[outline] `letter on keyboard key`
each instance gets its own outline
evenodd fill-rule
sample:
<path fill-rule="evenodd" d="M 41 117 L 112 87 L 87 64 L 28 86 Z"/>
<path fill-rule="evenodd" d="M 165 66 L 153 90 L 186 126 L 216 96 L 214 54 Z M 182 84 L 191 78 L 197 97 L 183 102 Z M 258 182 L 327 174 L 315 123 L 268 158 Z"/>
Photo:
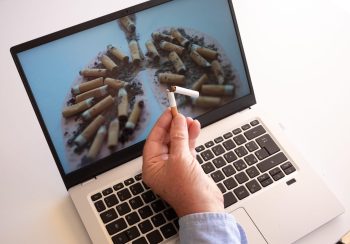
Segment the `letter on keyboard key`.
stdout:
<path fill-rule="evenodd" d="M 114 208 L 108 210 L 107 211 L 100 214 L 101 220 L 102 218 L 103 223 L 107 223 L 117 218 L 118 216 L 115 210 L 114 209 Z"/>
<path fill-rule="evenodd" d="M 127 225 L 124 219 L 121 218 L 111 223 L 106 226 L 107 230 L 110 235 L 113 235 L 127 228 Z"/>
<path fill-rule="evenodd" d="M 211 153 L 210 149 L 207 150 L 201 153 L 202 158 L 206 161 L 211 160 L 213 157 L 214 159 L 214 156 L 212 152 Z"/>

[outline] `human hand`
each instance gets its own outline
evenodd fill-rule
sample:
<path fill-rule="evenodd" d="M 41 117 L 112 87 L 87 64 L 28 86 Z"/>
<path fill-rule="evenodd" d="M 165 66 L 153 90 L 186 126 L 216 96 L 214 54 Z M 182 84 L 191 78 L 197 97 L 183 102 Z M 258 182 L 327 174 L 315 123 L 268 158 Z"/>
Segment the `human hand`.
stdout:
<path fill-rule="evenodd" d="M 180 114 L 173 119 L 169 108 L 158 120 L 148 137 L 143 152 L 143 181 L 157 194 L 174 208 L 179 217 L 194 213 L 209 212 L 220 212 L 224 211 L 223 197 L 221 192 L 212 180 L 204 173 L 195 156 L 195 143 L 200 131 L 200 122 L 191 118 L 186 118 Z"/>

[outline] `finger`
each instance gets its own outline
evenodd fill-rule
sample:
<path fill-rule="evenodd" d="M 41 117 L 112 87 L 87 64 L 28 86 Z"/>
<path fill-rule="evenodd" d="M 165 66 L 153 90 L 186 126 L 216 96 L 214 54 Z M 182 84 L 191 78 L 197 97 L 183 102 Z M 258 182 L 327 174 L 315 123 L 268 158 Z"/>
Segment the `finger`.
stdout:
<path fill-rule="evenodd" d="M 178 114 L 173 120 L 171 125 L 170 134 L 170 154 L 175 155 L 181 153 L 188 152 L 189 150 L 189 144 L 188 140 L 189 138 L 188 131 L 187 122 L 185 118 L 182 114 Z"/>
<path fill-rule="evenodd" d="M 172 119 L 172 115 L 171 114 L 170 109 L 167 109 L 161 116 L 158 120 L 154 126 L 152 130 L 148 136 L 146 143 L 149 141 L 163 142 L 163 141 L 166 137 L 166 136 L 169 132 L 171 124 Z"/>
<path fill-rule="evenodd" d="M 201 127 L 201 126 L 198 120 L 194 120 L 189 128 L 189 147 L 191 151 L 195 149 L 196 143 L 196 141 L 200 133 Z"/>

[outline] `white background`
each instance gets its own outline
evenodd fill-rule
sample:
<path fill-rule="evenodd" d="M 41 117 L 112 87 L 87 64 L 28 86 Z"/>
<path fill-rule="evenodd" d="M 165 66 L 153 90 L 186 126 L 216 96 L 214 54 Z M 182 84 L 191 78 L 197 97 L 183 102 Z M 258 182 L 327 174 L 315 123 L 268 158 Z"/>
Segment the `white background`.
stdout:
<path fill-rule="evenodd" d="M 250 70 L 258 105 L 276 118 L 285 129 L 286 134 L 344 205 L 348 212 L 309 235 L 298 243 L 333 243 L 343 234 L 350 229 L 350 152 L 350 73 L 350 2 L 345 0 L 235 0 L 234 4 Z M 0 0 L 0 114 L 0 243 L 90 243 L 89 238 L 66 191 L 9 52 L 9 48 L 15 45 L 141 2 L 137 0 L 122 1 L 114 0 L 45 1 L 41 0 Z"/>

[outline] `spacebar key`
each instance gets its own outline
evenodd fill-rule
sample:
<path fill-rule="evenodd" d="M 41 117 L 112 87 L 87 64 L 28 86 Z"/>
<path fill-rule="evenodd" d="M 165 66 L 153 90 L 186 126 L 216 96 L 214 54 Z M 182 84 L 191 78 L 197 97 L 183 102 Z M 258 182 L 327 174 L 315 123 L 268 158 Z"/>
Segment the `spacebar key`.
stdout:
<path fill-rule="evenodd" d="M 265 172 L 270 169 L 286 161 L 287 159 L 287 157 L 281 152 L 263 161 L 257 165 L 257 166 L 262 173 Z"/>

